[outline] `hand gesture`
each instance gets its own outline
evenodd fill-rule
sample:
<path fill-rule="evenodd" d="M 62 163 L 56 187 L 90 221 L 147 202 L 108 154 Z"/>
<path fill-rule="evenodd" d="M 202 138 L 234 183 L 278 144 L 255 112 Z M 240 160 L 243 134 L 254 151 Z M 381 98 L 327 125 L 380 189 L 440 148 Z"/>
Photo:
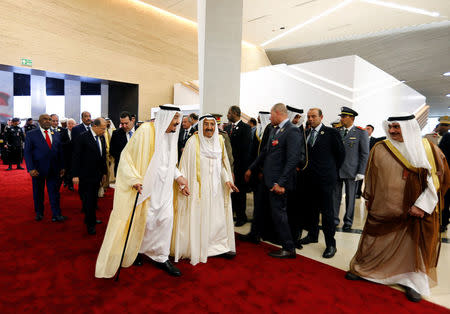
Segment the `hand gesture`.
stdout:
<path fill-rule="evenodd" d="M 251 170 L 249 169 L 245 172 L 244 179 L 246 183 L 248 183 L 250 179 L 251 175 Z"/>
<path fill-rule="evenodd" d="M 235 186 L 233 182 L 229 181 L 227 181 L 226 184 L 231 191 L 234 192 L 239 192 L 239 189 Z"/>
<path fill-rule="evenodd" d="M 279 195 L 281 195 L 285 193 L 285 188 L 280 186 L 277 184 L 275 184 L 270 191 L 275 193 Z"/>
<path fill-rule="evenodd" d="M 135 189 L 141 194 L 142 192 L 142 184 L 138 183 L 136 184 L 134 184 L 133 187 Z"/>
<path fill-rule="evenodd" d="M 424 217 L 425 212 L 421 209 L 413 205 L 410 209 L 409 208 L 408 214 L 415 217 L 422 218 Z"/>

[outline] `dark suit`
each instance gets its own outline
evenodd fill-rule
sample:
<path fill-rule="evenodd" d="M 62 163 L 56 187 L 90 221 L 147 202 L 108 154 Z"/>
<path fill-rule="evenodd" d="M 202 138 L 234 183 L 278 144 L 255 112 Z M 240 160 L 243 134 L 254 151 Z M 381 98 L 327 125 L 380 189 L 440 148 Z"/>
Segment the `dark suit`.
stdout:
<path fill-rule="evenodd" d="M 334 237 L 335 231 L 333 204 L 333 193 L 338 177 L 338 171 L 344 161 L 345 155 L 345 150 L 339 132 L 335 129 L 322 125 L 317 134 L 313 145 L 308 141 L 308 164 L 305 170 L 305 174 L 306 186 L 305 191 L 308 196 L 306 199 L 307 203 L 304 220 L 303 228 L 309 231 L 308 235 L 314 239 L 318 239 L 319 227 L 319 217 L 322 212 L 322 226 L 327 247 L 336 245 Z M 312 128 L 310 128 L 307 134 L 308 138 L 312 132 Z"/>
<path fill-rule="evenodd" d="M 72 128 L 72 140 L 74 140 L 81 134 L 87 131 L 87 130 L 86 126 L 82 123 Z"/>
<path fill-rule="evenodd" d="M 198 131 L 198 122 L 193 126 L 192 126 L 189 132 L 189 136 L 191 136 L 196 132 Z"/>
<path fill-rule="evenodd" d="M 95 212 L 97 207 L 98 191 L 103 175 L 106 175 L 107 171 L 106 160 L 106 145 L 104 137 L 100 135 L 99 139 L 102 147 L 101 154 L 100 152 L 98 144 L 91 131 L 80 134 L 74 141 L 74 146 L 72 164 L 72 177 L 79 177 L 79 193 L 82 201 L 83 211 L 85 214 L 85 222 L 88 228 L 88 229 L 94 227 L 96 223 L 96 219 Z"/>
<path fill-rule="evenodd" d="M 266 241 L 276 242 L 277 238 L 274 228 L 272 218 L 271 211 L 269 203 L 268 190 L 263 181 L 262 168 L 263 164 L 262 164 L 252 170 L 251 178 L 249 183 L 253 191 L 254 202 L 253 221 L 252 220 L 250 235 L 256 238 L 262 237 Z M 255 136 L 252 143 L 251 156 L 251 164 L 255 161 L 263 150 L 265 149 L 273 128 L 270 123 L 265 129 L 261 138 L 259 139 Z"/>
<path fill-rule="evenodd" d="M 121 153 L 124 148 L 128 142 L 127 135 L 124 129 L 120 128 L 113 131 L 111 138 L 109 151 L 111 156 L 113 156 L 113 157 L 115 161 L 114 170 L 115 176 L 117 173 L 117 169 L 119 164 L 120 158 Z M 136 126 L 134 131 L 135 133 L 138 127 L 138 126 Z"/>
<path fill-rule="evenodd" d="M 444 208 L 442 212 L 442 222 L 441 226 L 444 227 L 448 226 L 450 215 L 450 211 L 449 207 L 450 201 L 450 188 L 446 193 L 444 197 Z M 448 162 L 450 167 L 450 133 L 446 133 L 442 138 L 439 143 L 439 147 L 445 155 L 447 161 Z"/>
<path fill-rule="evenodd" d="M 301 140 L 300 130 L 288 121 L 280 128 L 272 128 L 270 137 L 264 149 L 250 167 L 250 170 L 255 171 L 262 166 L 263 172 L 263 180 L 266 188 L 270 190 L 275 184 L 285 188 L 286 192 L 280 195 L 273 192 L 268 192 L 272 215 L 273 222 L 280 242 L 285 250 L 293 250 L 295 249 L 288 221 L 287 210 L 287 193 L 294 190 L 296 182 L 296 177 L 295 170 L 301 159 L 304 159 L 305 152 L 300 148 L 303 146 Z"/>
<path fill-rule="evenodd" d="M 295 241 L 299 238 L 300 234 L 301 226 L 301 208 L 305 206 L 304 201 L 305 198 L 308 197 L 304 192 L 305 186 L 305 181 L 304 168 L 307 162 L 306 158 L 307 154 L 306 135 L 302 124 L 299 128 L 300 132 L 299 134 L 301 138 L 301 145 L 300 149 L 304 155 L 304 158 L 302 158 L 297 166 L 296 175 L 296 186 L 295 190 L 288 193 L 288 202 L 287 211 L 289 224 L 293 240 Z"/>
<path fill-rule="evenodd" d="M 50 134 L 52 138 L 52 144 L 50 149 L 42 133 L 40 127 L 28 132 L 25 141 L 25 159 L 28 172 L 32 170 L 37 170 L 39 174 L 36 178 L 32 176 L 34 206 L 37 215 L 43 215 L 44 207 L 44 190 L 46 184 L 53 217 L 61 216 L 59 187 L 60 185 L 60 172 L 64 167 L 64 161 L 62 145 L 60 135 L 56 133 Z"/>
<path fill-rule="evenodd" d="M 65 184 L 72 188 L 73 185 L 72 180 L 71 169 L 72 159 L 73 149 L 72 132 L 67 129 L 62 129 L 60 133 L 63 147 L 64 158 L 65 164 L 65 170 L 64 180 Z M 70 135 L 69 137 L 69 133 L 70 131 Z"/>
<path fill-rule="evenodd" d="M 181 128 L 178 139 L 178 160 L 180 160 L 182 153 L 182 151 L 184 148 L 188 139 L 189 139 L 191 135 L 190 133 L 192 129 L 191 127 L 188 131 L 187 129 L 187 134 L 185 134 L 186 129 Z"/>
<path fill-rule="evenodd" d="M 234 162 L 234 168 L 235 184 L 241 192 L 236 193 L 232 193 L 232 207 L 236 214 L 237 221 L 247 221 L 246 210 L 246 201 L 247 185 L 244 180 L 244 175 L 249 166 L 250 162 L 251 132 L 251 127 L 247 124 L 239 120 L 239 122 L 234 129 L 232 124 L 227 125 L 224 129 L 230 137 Z"/>

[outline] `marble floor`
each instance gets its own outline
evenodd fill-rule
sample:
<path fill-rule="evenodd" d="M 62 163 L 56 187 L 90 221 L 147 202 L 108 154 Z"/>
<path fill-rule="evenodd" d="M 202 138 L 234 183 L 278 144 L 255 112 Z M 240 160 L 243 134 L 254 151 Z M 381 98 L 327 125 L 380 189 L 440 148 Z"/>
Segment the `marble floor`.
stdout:
<path fill-rule="evenodd" d="M 357 249 L 360 233 L 351 233 L 339 231 L 342 226 L 342 221 L 336 233 L 337 251 L 336 255 L 331 259 L 325 259 L 321 257 L 325 247 L 323 235 L 321 231 L 319 237 L 319 242 L 314 244 L 305 245 L 302 250 L 297 250 L 298 254 L 343 270 L 347 272 L 349 263 Z M 429 301 L 446 307 L 450 309 L 450 230 L 447 230 L 446 233 L 442 233 L 443 242 L 441 248 L 437 272 L 438 274 L 438 285 L 431 289 L 431 295 L 423 298 Z M 358 231 L 362 231 L 366 216 L 363 199 L 356 201 L 354 219 L 352 229 Z M 247 214 L 251 219 L 253 210 L 253 205 L 252 194 L 248 194 L 247 203 Z M 250 222 L 241 227 L 236 227 L 235 231 L 242 234 L 248 233 L 250 229 Z M 341 207 L 341 221 L 345 210 L 342 202 Z"/>

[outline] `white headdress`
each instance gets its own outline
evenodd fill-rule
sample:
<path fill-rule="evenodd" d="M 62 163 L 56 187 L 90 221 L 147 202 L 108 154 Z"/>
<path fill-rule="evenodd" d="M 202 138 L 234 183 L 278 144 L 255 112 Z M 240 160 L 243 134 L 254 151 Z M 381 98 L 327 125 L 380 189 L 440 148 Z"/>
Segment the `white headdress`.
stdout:
<path fill-rule="evenodd" d="M 270 123 L 270 112 L 260 111 L 258 114 L 260 122 L 257 126 L 257 131 L 256 129 L 257 135 L 260 139 L 261 138 L 267 125 L 271 124 Z"/>
<path fill-rule="evenodd" d="M 181 114 L 180 108 L 164 105 L 166 106 L 160 106 L 160 110 L 156 114 L 154 123 L 155 127 L 155 150 L 145 175 L 143 185 L 143 190 L 137 204 L 141 203 L 151 195 L 151 204 L 152 208 L 157 209 L 164 207 L 167 202 L 173 202 L 172 198 L 167 196 L 165 192 L 172 188 L 174 177 L 174 172 L 178 158 L 177 141 L 180 128 L 179 123 L 174 133 L 165 133 L 176 114 Z"/>
<path fill-rule="evenodd" d="M 424 146 L 422 142 L 422 138 L 419 124 L 415 118 L 415 116 L 408 113 L 400 113 L 400 114 L 390 117 L 385 121 L 383 121 L 383 127 L 385 131 L 387 139 L 389 139 L 392 143 L 415 168 L 424 168 L 430 170 L 431 166 L 427 158 Z M 393 140 L 389 133 L 389 124 L 394 123 L 399 123 L 403 138 L 403 142 L 400 142 Z"/>
<path fill-rule="evenodd" d="M 217 193 L 220 181 L 222 162 L 222 149 L 220 144 L 218 131 L 217 122 L 213 116 L 209 114 L 202 116 L 199 120 L 199 125 L 198 134 L 200 142 L 200 155 L 207 158 L 211 159 L 213 163 L 213 167 L 212 172 L 213 178 L 212 180 L 214 193 Z M 215 128 L 213 136 L 210 138 L 205 137 L 203 133 L 203 124 L 205 120 L 210 120 L 212 119 L 215 124 Z"/>
<path fill-rule="evenodd" d="M 295 125 L 299 127 L 299 126 L 303 124 L 304 120 L 305 120 L 304 111 L 303 109 L 298 109 L 288 105 L 286 107 L 288 111 L 288 116 L 291 123 L 297 115 L 301 115 L 300 119 L 299 120 Z"/>

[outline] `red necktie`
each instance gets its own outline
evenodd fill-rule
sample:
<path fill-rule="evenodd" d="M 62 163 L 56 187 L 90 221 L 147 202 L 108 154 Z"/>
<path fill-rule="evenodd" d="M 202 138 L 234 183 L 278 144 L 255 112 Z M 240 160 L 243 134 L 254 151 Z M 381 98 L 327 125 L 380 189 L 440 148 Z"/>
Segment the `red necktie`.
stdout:
<path fill-rule="evenodd" d="M 52 144 L 50 138 L 48 134 L 48 130 L 44 130 L 45 134 L 45 138 L 48 145 L 51 150 L 51 148 Z"/>

